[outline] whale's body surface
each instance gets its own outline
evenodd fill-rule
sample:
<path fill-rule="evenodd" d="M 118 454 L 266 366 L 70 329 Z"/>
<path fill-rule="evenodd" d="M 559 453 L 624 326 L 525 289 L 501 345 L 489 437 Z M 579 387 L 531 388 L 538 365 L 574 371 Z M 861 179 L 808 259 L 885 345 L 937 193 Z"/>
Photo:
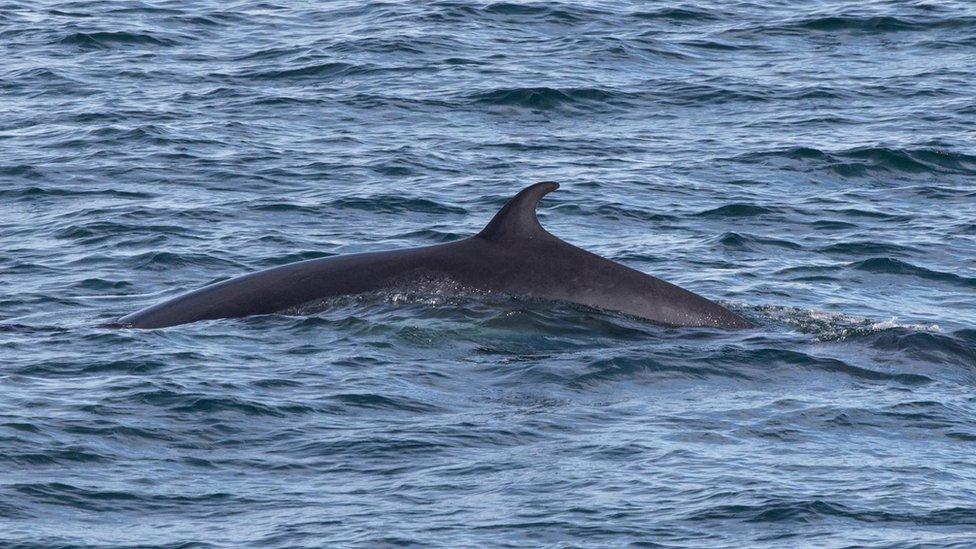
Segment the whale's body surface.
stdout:
<path fill-rule="evenodd" d="M 275 313 L 313 301 L 339 296 L 386 290 L 431 279 L 450 281 L 450 286 L 483 292 L 576 303 L 596 308 L 622 312 L 664 325 L 739 328 L 751 327 L 751 323 L 714 302 L 669 283 L 568 244 L 545 231 L 539 224 L 534 210 L 542 196 L 559 187 L 554 183 L 536 183 L 517 194 L 480 233 L 467 239 L 426 247 L 336 256 L 288 264 L 213 284 L 123 317 L 119 323 L 136 328 L 159 328 L 203 320 Z"/>

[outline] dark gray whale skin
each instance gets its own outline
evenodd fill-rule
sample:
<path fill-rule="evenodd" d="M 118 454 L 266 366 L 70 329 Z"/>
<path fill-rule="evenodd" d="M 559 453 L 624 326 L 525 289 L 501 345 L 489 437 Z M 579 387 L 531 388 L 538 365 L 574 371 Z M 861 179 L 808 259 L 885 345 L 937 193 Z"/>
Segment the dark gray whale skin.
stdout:
<path fill-rule="evenodd" d="M 274 313 L 309 302 L 330 297 L 399 288 L 413 280 L 445 279 L 465 289 L 507 295 L 570 302 L 631 315 L 662 325 L 735 329 L 749 327 L 753 324 L 712 301 L 664 281 L 570 245 L 545 231 L 537 220 L 535 208 L 542 197 L 559 186 L 546 181 L 529 186 L 512 198 L 479 234 L 459 241 L 426 247 L 346 255 L 309 260 L 276 267 L 216 283 L 120 318 L 120 325 L 136 328 L 160 328 L 209 319 L 231 318 Z"/>

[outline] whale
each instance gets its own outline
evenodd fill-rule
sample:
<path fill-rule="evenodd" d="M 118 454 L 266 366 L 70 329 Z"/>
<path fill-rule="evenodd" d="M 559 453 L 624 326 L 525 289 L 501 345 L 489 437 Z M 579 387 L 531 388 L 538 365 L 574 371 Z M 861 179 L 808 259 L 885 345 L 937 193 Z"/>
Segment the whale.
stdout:
<path fill-rule="evenodd" d="M 662 326 L 737 329 L 753 327 L 753 323 L 709 299 L 655 277 L 571 245 L 546 231 L 538 221 L 536 210 L 542 197 L 560 186 L 555 182 L 540 182 L 524 188 L 506 203 L 480 232 L 462 240 L 422 247 L 332 256 L 286 264 L 215 283 L 122 317 L 118 323 L 125 327 L 146 329 L 170 327 L 199 321 L 279 313 L 309 303 L 340 296 L 409 289 L 434 283 L 440 291 L 497 295 L 569 303 L 625 314 Z"/>

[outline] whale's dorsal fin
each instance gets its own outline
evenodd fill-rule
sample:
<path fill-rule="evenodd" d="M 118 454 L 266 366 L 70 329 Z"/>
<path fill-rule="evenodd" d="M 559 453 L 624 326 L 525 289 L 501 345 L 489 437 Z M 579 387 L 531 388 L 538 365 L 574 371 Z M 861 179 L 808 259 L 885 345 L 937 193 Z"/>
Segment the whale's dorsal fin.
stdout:
<path fill-rule="evenodd" d="M 527 187 L 514 196 L 492 219 L 477 236 L 485 239 L 494 241 L 518 238 L 529 238 L 552 237 L 541 226 L 536 215 L 536 207 L 543 196 L 559 187 L 558 183 L 550 182 L 540 182 Z"/>

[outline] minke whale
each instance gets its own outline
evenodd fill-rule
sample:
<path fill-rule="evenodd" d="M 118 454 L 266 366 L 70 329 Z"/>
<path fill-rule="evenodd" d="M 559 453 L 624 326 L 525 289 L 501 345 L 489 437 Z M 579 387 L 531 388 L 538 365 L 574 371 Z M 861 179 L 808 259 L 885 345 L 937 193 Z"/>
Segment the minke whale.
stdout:
<path fill-rule="evenodd" d="M 631 315 L 661 325 L 735 329 L 753 326 L 750 322 L 718 304 L 685 289 L 568 244 L 545 230 L 536 217 L 536 207 L 543 196 L 559 187 L 557 183 L 545 182 L 528 186 L 512 198 L 478 234 L 462 240 L 425 247 L 335 256 L 303 261 L 272 268 L 215 283 L 123 317 L 118 322 L 123 326 L 137 328 L 160 328 L 211 319 L 232 318 L 280 312 L 310 302 L 331 297 L 405 288 L 433 280 L 450 282 L 438 287 L 545 300 L 563 301 Z"/>

